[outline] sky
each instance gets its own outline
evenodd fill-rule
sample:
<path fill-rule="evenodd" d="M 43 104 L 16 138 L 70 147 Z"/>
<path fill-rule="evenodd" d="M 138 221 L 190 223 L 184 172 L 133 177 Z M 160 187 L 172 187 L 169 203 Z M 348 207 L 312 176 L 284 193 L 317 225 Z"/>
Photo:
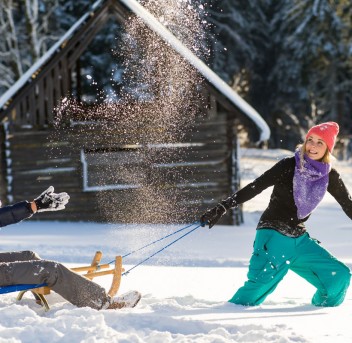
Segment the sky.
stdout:
<path fill-rule="evenodd" d="M 0 343 L 9 342 L 137 342 L 159 343 L 178 342 L 216 343 L 229 342 L 275 342 L 279 343 L 294 342 L 341 343 L 352 342 L 351 318 L 352 312 L 352 289 L 348 291 L 345 302 L 341 306 L 333 308 L 316 308 L 309 303 L 315 291 L 311 285 L 290 271 L 272 295 L 261 305 L 256 307 L 244 307 L 226 302 L 246 280 L 247 265 L 251 254 L 257 221 L 270 196 L 270 188 L 244 205 L 244 224 L 237 226 L 216 225 L 213 229 L 199 228 L 124 276 L 118 294 L 134 289 L 142 292 L 142 299 L 136 308 L 130 309 L 97 311 L 89 308 L 77 308 L 54 293 L 47 297 L 51 308 L 47 313 L 28 295 L 20 302 L 16 301 L 16 293 L 0 295 Z M 96 250 L 103 251 L 102 263 L 113 261 L 115 255 L 123 255 L 180 229 L 182 225 L 103 224 L 83 222 L 53 222 L 29 220 L 0 229 L 0 247 L 2 251 L 35 250 L 42 258 L 58 260 L 69 266 L 89 264 Z M 307 223 L 310 235 L 320 240 L 331 253 L 351 267 L 352 255 L 351 225 L 350 220 L 331 196 L 327 195 Z M 267 169 L 280 159 L 292 153 L 284 150 L 269 150 L 241 149 L 242 186 Z M 129 269 L 180 236 L 174 235 L 124 259 L 124 268 Z M 352 163 L 335 161 L 335 166 L 340 173 L 348 188 L 352 190 Z M 111 282 L 111 275 L 94 279 L 108 290 Z"/>

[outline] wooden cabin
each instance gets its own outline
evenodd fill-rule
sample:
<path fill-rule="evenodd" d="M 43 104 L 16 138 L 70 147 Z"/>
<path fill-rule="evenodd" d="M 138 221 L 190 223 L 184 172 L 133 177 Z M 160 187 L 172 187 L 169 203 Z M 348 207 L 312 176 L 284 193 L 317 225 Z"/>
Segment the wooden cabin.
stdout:
<path fill-rule="evenodd" d="M 109 123 L 96 112 L 94 120 L 65 118 L 56 126 L 54 109 L 72 90 L 73 84 L 78 84 L 79 58 L 97 33 L 111 16 L 122 25 L 130 15 L 144 16 L 143 8 L 134 0 L 103 1 L 78 21 L 70 31 L 0 99 L 1 131 L 1 160 L 0 197 L 5 205 L 26 199 L 31 200 L 52 184 L 58 192 L 65 191 L 72 197 L 65 211 L 46 213 L 34 216 L 33 220 L 57 220 L 136 223 L 194 222 L 203 211 L 234 192 L 240 187 L 240 175 L 238 159 L 239 133 L 251 132 L 262 140 L 267 139 L 269 131 L 260 116 L 201 62 L 195 57 L 184 56 L 186 60 L 198 71 L 203 81 L 199 91 L 203 95 L 199 105 L 198 114 L 180 141 L 164 141 L 153 140 L 138 142 L 138 134 L 157 130 L 153 125 L 121 130 L 122 124 L 119 120 Z M 237 209 L 223 217 L 223 223 L 241 223 L 241 209 Z M 184 53 L 177 40 L 175 44 L 168 42 L 179 54 Z M 123 109 L 123 104 L 109 105 L 116 106 Z M 65 110 L 60 113 L 65 117 Z"/>

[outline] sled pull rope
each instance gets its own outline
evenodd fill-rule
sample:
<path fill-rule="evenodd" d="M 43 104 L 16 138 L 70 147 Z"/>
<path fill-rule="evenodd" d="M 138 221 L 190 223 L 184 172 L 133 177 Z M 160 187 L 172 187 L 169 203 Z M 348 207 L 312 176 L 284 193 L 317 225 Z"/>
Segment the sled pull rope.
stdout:
<path fill-rule="evenodd" d="M 150 246 L 167 238 L 178 233 L 199 223 L 198 221 L 195 222 L 190 224 L 174 232 L 154 241 L 150 243 L 126 254 L 121 257 L 124 258 L 134 253 L 142 250 Z M 115 262 L 115 260 L 111 260 L 113 261 L 108 262 L 108 264 L 111 264 Z"/>
<path fill-rule="evenodd" d="M 154 253 L 134 266 L 130 268 L 130 269 L 120 275 L 126 275 L 131 271 L 140 265 L 144 263 L 156 255 L 172 245 L 178 241 L 194 231 L 200 227 L 202 227 L 201 226 L 200 222 L 196 222 L 186 227 L 188 227 L 192 226 L 196 224 L 198 225 L 192 229 L 184 234 L 178 238 Z M 181 231 L 181 230 L 182 229 L 178 230 Z"/>

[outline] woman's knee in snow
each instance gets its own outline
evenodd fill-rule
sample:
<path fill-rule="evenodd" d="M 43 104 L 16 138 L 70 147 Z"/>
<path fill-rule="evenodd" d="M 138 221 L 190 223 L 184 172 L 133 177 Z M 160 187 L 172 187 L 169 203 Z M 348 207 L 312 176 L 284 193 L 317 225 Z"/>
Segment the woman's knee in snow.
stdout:
<path fill-rule="evenodd" d="M 333 281 L 330 288 L 335 290 L 337 286 L 344 290 L 348 288 L 350 283 L 351 276 L 351 272 L 349 268 L 346 266 L 342 264 L 340 268 L 339 268 L 335 271 L 332 272 L 332 277 Z"/>

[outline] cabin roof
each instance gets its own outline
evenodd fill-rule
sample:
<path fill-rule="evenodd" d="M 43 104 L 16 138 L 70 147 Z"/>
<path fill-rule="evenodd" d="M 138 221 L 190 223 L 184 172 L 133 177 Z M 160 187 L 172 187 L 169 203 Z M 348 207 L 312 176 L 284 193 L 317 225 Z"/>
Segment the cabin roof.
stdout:
<path fill-rule="evenodd" d="M 225 82 L 201 60 L 194 54 L 176 37 L 163 25 L 145 8 L 135 0 L 115 0 L 125 6 L 133 13 L 139 17 L 154 31 L 195 68 L 209 83 L 243 114 L 251 120 L 256 126 L 260 133 L 259 141 L 267 141 L 270 137 L 270 129 L 267 124 L 257 111 L 241 97 Z M 96 11 L 106 0 L 97 0 L 87 12 L 63 35 L 59 41 L 55 44 L 9 89 L 0 97 L 0 108 L 5 108 L 7 104 L 16 93 L 25 85 L 30 81 L 32 77 L 44 64 L 48 62 L 53 55 L 59 51 L 61 46 L 72 37 L 81 25 L 83 25 L 95 10 Z"/>

